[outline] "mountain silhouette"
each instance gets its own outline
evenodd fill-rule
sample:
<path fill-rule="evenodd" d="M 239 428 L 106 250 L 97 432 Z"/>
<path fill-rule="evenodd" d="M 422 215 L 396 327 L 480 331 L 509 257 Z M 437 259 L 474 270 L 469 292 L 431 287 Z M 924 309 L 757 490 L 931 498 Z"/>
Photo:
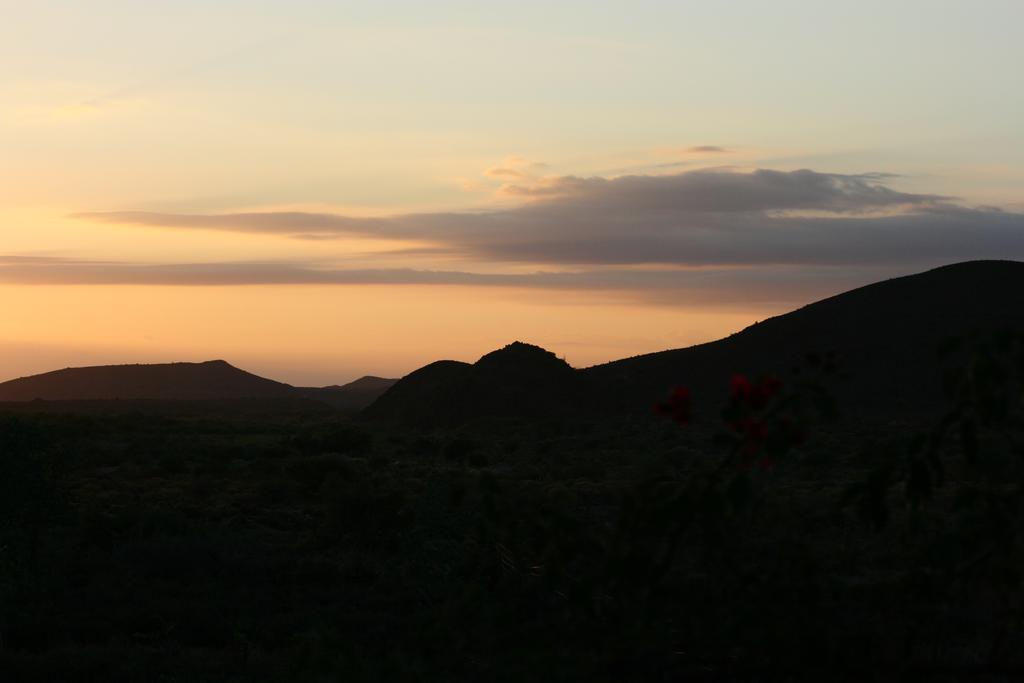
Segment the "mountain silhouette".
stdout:
<path fill-rule="evenodd" d="M 237 368 L 222 359 L 197 363 L 140 364 L 68 368 L 0 383 L 0 401 L 139 401 L 215 401 L 246 399 L 313 399 L 339 409 L 358 410 L 369 404 L 396 381 L 378 377 L 364 377 L 345 385 L 320 388 L 302 388 L 264 378 Z"/>
<path fill-rule="evenodd" d="M 368 418 L 394 420 L 424 426 L 446 426 L 484 417 L 514 417 L 525 418 L 567 414 L 582 394 L 583 386 L 579 373 L 553 353 L 537 346 L 517 341 L 485 355 L 473 364 L 448 360 L 431 363 L 400 380 L 372 404 L 363 414 Z"/>
<path fill-rule="evenodd" d="M 122 399 L 189 400 L 284 397 L 294 391 L 291 386 L 254 375 L 239 369 L 222 360 L 215 360 L 198 363 L 179 363 L 122 365 L 69 368 L 0 383 L 0 400 L 8 401 L 53 400 L 99 400 Z"/>
<path fill-rule="evenodd" d="M 361 410 L 370 404 L 399 380 L 372 376 L 365 376 L 344 385 L 335 385 L 319 388 L 302 387 L 295 390 L 301 396 L 326 403 L 337 409 L 351 411 Z"/>
<path fill-rule="evenodd" d="M 643 355 L 588 368 L 583 372 L 602 397 L 604 408 L 614 411 L 649 410 L 651 402 L 664 396 L 672 384 L 688 385 L 699 403 L 702 396 L 706 408 L 717 408 L 726 397 L 728 378 L 735 372 L 754 376 L 770 372 L 784 377 L 810 353 L 834 353 L 845 379 L 836 382 L 833 388 L 843 410 L 855 415 L 898 415 L 933 410 L 942 403 L 941 370 L 937 349 L 944 340 L 965 335 L 985 334 L 1004 327 L 1024 328 L 1024 263 L 1008 261 L 974 261 L 941 267 L 919 274 L 890 279 L 840 294 L 755 324 L 722 340 L 686 348 Z"/>
<path fill-rule="evenodd" d="M 1024 263 L 1008 261 L 976 261 L 951 265 L 854 289 L 755 324 L 724 339 L 695 346 L 637 356 L 575 371 L 548 351 L 518 342 L 484 356 L 474 364 L 440 360 L 402 378 L 363 413 L 368 417 L 428 425 L 453 424 L 487 416 L 520 417 L 646 413 L 676 385 L 685 385 L 693 391 L 696 413 L 714 414 L 727 396 L 729 377 L 737 372 L 754 376 L 771 373 L 784 377 L 810 353 L 833 353 L 845 378 L 836 382 L 833 393 L 848 414 L 896 417 L 934 409 L 942 401 L 940 364 L 936 349 L 945 339 L 1008 327 L 1024 328 Z"/>
<path fill-rule="evenodd" d="M 632 357 L 578 370 L 545 349 L 518 341 L 487 354 L 472 364 L 449 360 L 434 362 L 398 380 L 367 376 L 343 386 L 295 387 L 251 374 L 222 361 L 69 368 L 0 383 L 0 401 L 107 401 L 118 400 L 187 401 L 254 399 L 312 400 L 345 411 L 363 410 L 364 417 L 427 426 L 449 426 L 485 417 L 539 418 L 555 416 L 645 413 L 675 385 L 686 385 L 694 395 L 695 413 L 711 414 L 726 396 L 728 379 L 734 372 L 755 376 L 771 372 L 784 377 L 810 353 L 834 353 L 846 378 L 833 387 L 841 405 L 847 413 L 896 417 L 933 409 L 941 402 L 941 367 L 935 350 L 944 339 L 1008 327 L 1024 328 L 1024 263 L 1009 261 L 976 261 L 956 264 L 851 290 L 753 325 L 726 338 L 704 344 Z"/>

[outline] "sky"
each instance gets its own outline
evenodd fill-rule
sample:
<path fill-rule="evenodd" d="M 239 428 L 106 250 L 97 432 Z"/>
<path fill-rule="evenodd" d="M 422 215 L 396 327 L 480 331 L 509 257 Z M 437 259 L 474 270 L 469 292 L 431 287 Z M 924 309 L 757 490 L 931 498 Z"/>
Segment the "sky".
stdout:
<path fill-rule="evenodd" d="M 248 370 L 302 386 L 340 383 L 367 374 L 398 377 L 440 357 L 470 361 L 515 339 L 540 344 L 579 366 L 716 339 L 765 318 L 873 281 L 974 258 L 1024 258 L 1024 88 L 1019 87 L 1024 3 L 998 0 L 829 3 L 796 0 L 697 2 L 347 2 L 319 0 L 199 0 L 0 2 L 0 380 L 74 365 L 224 359 Z"/>

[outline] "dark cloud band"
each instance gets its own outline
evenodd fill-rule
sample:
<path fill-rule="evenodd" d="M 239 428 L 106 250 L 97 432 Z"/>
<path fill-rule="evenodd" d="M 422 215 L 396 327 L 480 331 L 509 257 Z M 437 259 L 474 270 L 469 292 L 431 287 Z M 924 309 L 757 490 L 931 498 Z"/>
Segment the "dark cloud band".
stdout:
<path fill-rule="evenodd" d="M 1024 257 L 1024 214 L 965 207 L 944 196 L 901 192 L 890 187 L 887 174 L 831 174 L 808 170 L 739 172 L 719 169 L 664 175 L 635 175 L 612 178 L 567 176 L 507 185 L 504 191 L 523 198 L 524 205 L 510 209 L 463 213 L 441 212 L 369 218 L 323 213 L 285 212 L 210 214 L 175 214 L 126 211 L 76 214 L 93 221 L 178 229 L 200 229 L 287 236 L 292 238 L 322 240 L 345 236 L 376 237 L 430 244 L 434 248 L 490 261 L 569 265 L 655 264 L 684 266 L 819 265 L 871 266 L 882 263 L 908 265 L 980 258 Z"/>

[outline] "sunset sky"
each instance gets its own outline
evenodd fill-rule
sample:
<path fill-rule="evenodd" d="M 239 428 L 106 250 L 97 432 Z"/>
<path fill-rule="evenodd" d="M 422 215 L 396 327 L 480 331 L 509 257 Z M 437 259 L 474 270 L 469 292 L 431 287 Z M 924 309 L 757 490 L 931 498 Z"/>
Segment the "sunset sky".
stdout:
<path fill-rule="evenodd" d="M 469 360 L 516 339 L 543 345 L 578 366 L 716 339 L 754 322 L 858 285 L 971 258 L 1024 258 L 1024 40 L 1024 3 L 1014 0 L 626 2 L 350 2 L 254 0 L 0 2 L 0 380 L 69 366 L 220 358 L 273 379 L 306 385 L 340 383 L 365 374 L 400 376 L 439 357 Z"/>

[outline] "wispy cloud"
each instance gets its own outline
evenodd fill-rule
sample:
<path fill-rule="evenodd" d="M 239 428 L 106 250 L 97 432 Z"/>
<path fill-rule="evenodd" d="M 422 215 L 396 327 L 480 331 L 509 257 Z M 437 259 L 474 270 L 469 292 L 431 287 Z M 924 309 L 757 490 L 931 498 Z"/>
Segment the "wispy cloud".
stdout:
<path fill-rule="evenodd" d="M 0 283 L 30 285 L 131 285 L 158 286 L 353 285 L 471 286 L 609 293 L 632 300 L 675 305 L 778 303 L 804 303 L 809 296 L 826 295 L 897 273 L 890 270 L 824 268 L 796 271 L 784 268 L 723 269 L 636 269 L 604 268 L 564 272 L 542 271 L 516 274 L 395 268 L 343 269 L 302 262 L 237 262 L 153 264 L 117 261 L 101 261 L 51 257 L 0 255 Z"/>
<path fill-rule="evenodd" d="M 514 180 L 519 181 L 534 179 L 540 177 L 548 168 L 547 164 L 540 162 L 535 162 L 516 156 L 506 157 L 500 165 L 489 168 L 484 171 L 484 176 L 505 182 Z"/>
<path fill-rule="evenodd" d="M 476 212 L 436 212 L 377 217 L 358 217 L 329 213 L 286 212 L 209 214 L 178 214 L 125 211 L 77 214 L 80 218 L 114 224 L 280 235 L 300 239 L 329 239 L 348 235 L 425 242 L 434 248 L 487 261 L 529 263 L 567 266 L 634 265 L 708 266 L 823 265 L 868 266 L 883 264 L 910 266 L 979 258 L 1024 257 L 1024 214 L 963 206 L 946 196 L 903 192 L 893 188 L 889 174 L 840 174 L 811 171 L 705 169 L 667 175 L 630 175 L 613 178 L 568 176 L 526 177 L 505 184 L 505 191 L 522 199 L 518 207 Z"/>
<path fill-rule="evenodd" d="M 727 148 L 715 145 L 700 145 L 690 147 L 687 151 L 691 153 L 701 154 L 716 153 L 729 153 L 732 151 Z"/>

